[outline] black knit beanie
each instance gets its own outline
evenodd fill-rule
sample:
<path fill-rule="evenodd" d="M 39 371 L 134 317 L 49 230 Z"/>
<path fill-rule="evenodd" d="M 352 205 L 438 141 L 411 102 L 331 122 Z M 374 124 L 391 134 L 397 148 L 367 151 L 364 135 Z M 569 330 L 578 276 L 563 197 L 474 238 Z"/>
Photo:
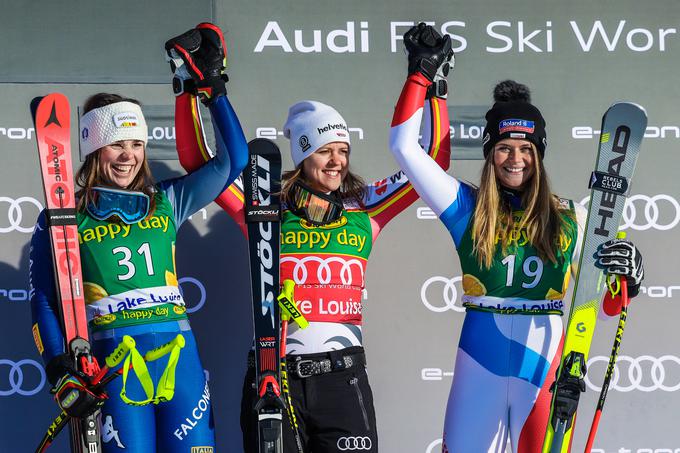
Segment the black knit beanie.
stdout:
<path fill-rule="evenodd" d="M 545 121 L 540 112 L 531 102 L 530 92 L 527 86 L 511 80 L 507 80 L 497 84 L 494 90 L 494 105 L 486 114 L 487 123 L 484 130 L 483 139 L 483 150 L 485 159 L 494 145 L 503 139 L 510 138 L 528 140 L 535 145 L 542 160 L 543 159 L 547 142 L 545 128 Z"/>

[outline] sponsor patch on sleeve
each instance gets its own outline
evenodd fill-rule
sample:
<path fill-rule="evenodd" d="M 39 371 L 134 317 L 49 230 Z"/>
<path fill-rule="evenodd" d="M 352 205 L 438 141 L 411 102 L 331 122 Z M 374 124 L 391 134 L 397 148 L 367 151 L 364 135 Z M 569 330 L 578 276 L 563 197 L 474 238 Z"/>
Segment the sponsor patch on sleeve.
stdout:
<path fill-rule="evenodd" d="M 32 327 L 33 338 L 39 353 L 42 354 L 44 351 L 44 347 L 41 338 L 38 325 L 36 322 Z"/>

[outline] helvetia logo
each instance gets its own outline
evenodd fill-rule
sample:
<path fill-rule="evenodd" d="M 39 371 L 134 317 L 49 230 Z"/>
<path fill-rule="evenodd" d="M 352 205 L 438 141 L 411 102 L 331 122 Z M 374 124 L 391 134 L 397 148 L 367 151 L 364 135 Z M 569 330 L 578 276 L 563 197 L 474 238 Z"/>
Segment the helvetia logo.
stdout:
<path fill-rule="evenodd" d="M 340 130 L 347 131 L 347 127 L 345 124 L 339 123 L 335 123 L 337 124 L 328 124 L 325 126 L 321 128 L 317 128 L 318 134 L 321 135 L 327 132 L 334 130 Z"/>
<path fill-rule="evenodd" d="M 299 139 L 298 143 L 301 148 L 301 150 L 303 153 L 309 150 L 311 146 L 308 138 L 306 135 L 302 135 Z"/>

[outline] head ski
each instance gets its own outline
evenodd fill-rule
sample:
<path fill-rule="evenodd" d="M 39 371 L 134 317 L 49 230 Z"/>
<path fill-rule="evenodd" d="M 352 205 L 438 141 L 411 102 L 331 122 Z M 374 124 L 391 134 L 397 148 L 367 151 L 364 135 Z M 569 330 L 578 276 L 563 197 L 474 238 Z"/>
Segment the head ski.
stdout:
<path fill-rule="evenodd" d="M 616 238 L 630 184 L 634 171 L 647 123 L 646 111 L 635 103 L 621 102 L 612 105 L 603 116 L 596 168 L 591 177 L 589 186 L 591 190 L 589 209 L 578 270 L 560 365 L 552 389 L 553 395 L 550 415 L 542 453 L 567 453 L 570 447 L 574 421 L 580 393 L 586 390 L 584 379 L 589 351 L 606 283 L 604 273 L 595 266 L 594 252 L 601 243 Z"/>

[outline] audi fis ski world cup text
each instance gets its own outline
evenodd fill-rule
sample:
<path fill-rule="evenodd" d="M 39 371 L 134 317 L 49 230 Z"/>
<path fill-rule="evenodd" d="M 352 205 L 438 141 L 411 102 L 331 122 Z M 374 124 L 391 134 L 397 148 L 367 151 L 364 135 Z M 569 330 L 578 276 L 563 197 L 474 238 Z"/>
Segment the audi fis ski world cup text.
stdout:
<path fill-rule="evenodd" d="M 664 52 L 674 49 L 679 39 L 677 29 L 673 26 L 661 26 L 657 28 L 646 28 L 622 18 L 614 22 L 597 19 L 578 21 L 557 21 L 548 18 L 544 20 L 518 21 L 496 20 L 485 24 L 469 23 L 464 20 L 451 20 L 440 22 L 424 21 L 434 27 L 441 33 L 450 35 L 454 52 L 459 53 L 469 48 L 476 49 L 482 48 L 489 54 L 501 54 L 510 52 L 523 53 L 547 54 L 571 47 L 583 53 L 604 50 L 609 52 L 622 51 L 635 53 L 654 52 Z M 311 26 L 298 29 L 276 20 L 266 22 L 253 48 L 254 53 L 279 51 L 287 54 L 298 53 L 306 54 L 333 53 L 368 53 L 375 49 L 371 44 L 372 30 L 368 21 L 338 20 L 335 28 L 322 29 Z M 414 25 L 414 21 L 392 21 L 379 25 L 382 34 L 389 36 L 390 52 L 396 52 L 405 32 Z M 555 36 L 567 36 L 572 38 L 557 42 Z M 474 35 L 480 31 L 485 30 L 482 36 Z"/>

